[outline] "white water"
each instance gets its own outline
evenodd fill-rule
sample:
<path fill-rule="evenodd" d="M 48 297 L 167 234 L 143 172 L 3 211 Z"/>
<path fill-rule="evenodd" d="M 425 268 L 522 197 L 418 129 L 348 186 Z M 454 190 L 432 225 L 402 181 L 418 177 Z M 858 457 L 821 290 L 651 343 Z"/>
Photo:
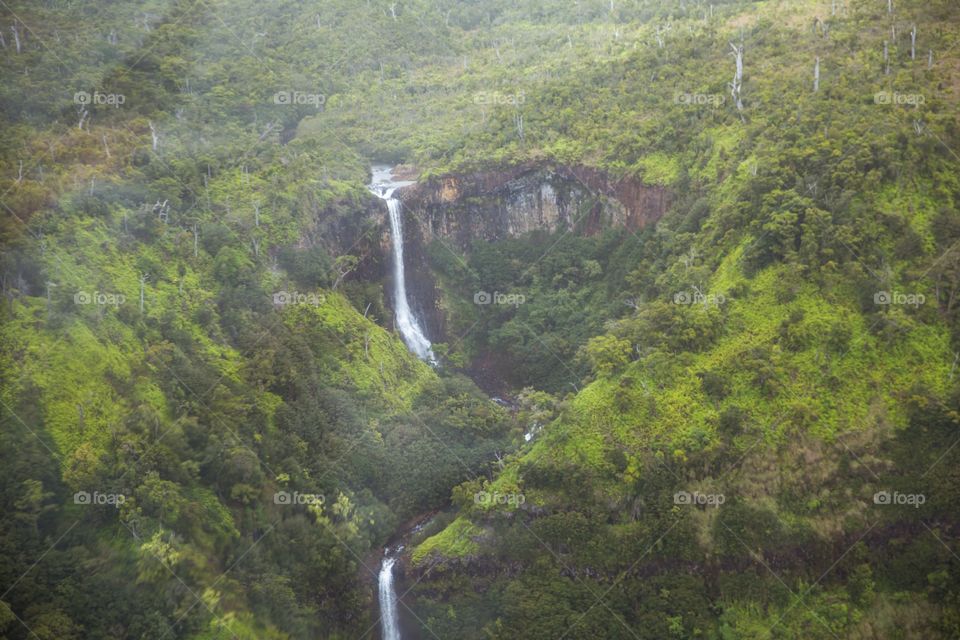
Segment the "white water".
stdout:
<path fill-rule="evenodd" d="M 385 552 L 378 579 L 378 593 L 381 615 L 383 640 L 400 640 L 400 632 L 398 624 L 397 597 L 393 587 L 393 569 L 396 558 Z"/>
<path fill-rule="evenodd" d="M 431 343 L 425 335 L 417 319 L 411 311 L 406 293 L 402 218 L 400 200 L 393 197 L 394 189 L 412 183 L 393 181 L 388 167 L 374 167 L 374 181 L 370 188 L 373 193 L 386 202 L 388 208 L 393 246 L 393 283 L 394 303 L 397 327 L 408 348 L 420 358 L 431 363 L 436 362 Z"/>

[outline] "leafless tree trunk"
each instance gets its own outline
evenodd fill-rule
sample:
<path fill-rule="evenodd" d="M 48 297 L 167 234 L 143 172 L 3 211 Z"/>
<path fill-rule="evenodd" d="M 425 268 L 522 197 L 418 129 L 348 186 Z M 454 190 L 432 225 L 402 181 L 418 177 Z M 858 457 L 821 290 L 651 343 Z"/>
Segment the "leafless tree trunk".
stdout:
<path fill-rule="evenodd" d="M 106 135 L 104 133 L 102 136 L 102 140 L 105 151 L 107 158 L 111 158 L 111 155 L 109 147 L 107 143 Z"/>
<path fill-rule="evenodd" d="M 194 257 L 197 258 L 198 256 L 198 224 L 195 220 L 192 225 L 193 239 L 193 249 Z"/>
<path fill-rule="evenodd" d="M 21 43 L 18 26 L 15 22 L 10 28 L 12 32 L 14 37 L 16 53 L 19 54 L 21 53 Z"/>
<path fill-rule="evenodd" d="M 155 153 L 158 148 L 159 138 L 155 127 L 152 121 L 147 121 L 151 132 L 152 144 L 152 149 Z"/>
<path fill-rule="evenodd" d="M 77 128 L 80 130 L 82 130 L 87 117 L 89 113 L 83 105 L 78 105 L 77 109 L 79 118 Z"/>
<path fill-rule="evenodd" d="M 820 60 L 819 55 L 816 59 L 814 73 L 814 91 L 815 93 L 819 91 L 820 77 Z"/>
<path fill-rule="evenodd" d="M 143 273 L 141 272 L 138 279 L 140 284 L 139 303 L 139 309 L 142 314 L 144 310 L 145 287 L 145 283 L 149 278 L 149 274 Z"/>
<path fill-rule="evenodd" d="M 740 91 L 741 93 L 743 70 L 743 46 L 742 42 L 739 46 L 730 43 L 735 59 L 735 75 L 732 83 L 730 83 L 731 92 L 734 102 L 742 120 L 743 120 L 742 110 L 743 106 Z"/>
<path fill-rule="evenodd" d="M 911 31 L 911 60 L 916 60 L 916 46 L 917 28 L 915 24 Z"/>
<path fill-rule="evenodd" d="M 927 67 L 928 69 L 932 69 L 934 60 L 934 56 L 932 48 L 928 53 L 928 62 Z"/>
<path fill-rule="evenodd" d="M 889 41 L 884 41 L 884 54 L 885 75 L 889 75 L 891 70 L 890 71 L 889 52 Z"/>

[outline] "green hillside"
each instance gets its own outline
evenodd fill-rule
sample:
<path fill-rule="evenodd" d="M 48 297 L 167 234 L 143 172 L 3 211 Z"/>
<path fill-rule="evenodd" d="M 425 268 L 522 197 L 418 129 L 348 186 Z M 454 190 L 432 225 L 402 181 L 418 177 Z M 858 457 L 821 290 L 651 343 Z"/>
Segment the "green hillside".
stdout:
<path fill-rule="evenodd" d="M 953 638 L 960 634 L 960 327 L 957 298 L 960 287 L 960 7 L 952 0 L 577 0 L 389 0 L 351 1 L 153 0 L 137 3 L 54 1 L 0 3 L 0 210 L 0 478 L 0 639 L 351 638 L 378 637 L 377 576 L 384 547 L 402 542 L 397 581 L 404 638 L 750 638 Z M 394 325 L 387 209 L 365 187 L 375 162 L 402 164 L 422 183 L 530 169 L 663 189 L 671 203 L 661 218 L 641 227 L 589 228 L 585 221 L 612 196 L 589 189 L 570 226 L 458 246 L 436 232 L 413 246 L 417 277 L 435 284 L 436 368 L 410 354 Z M 475 305 L 480 290 L 523 295 L 518 305 Z M 462 217 L 479 199 L 449 208 Z"/>

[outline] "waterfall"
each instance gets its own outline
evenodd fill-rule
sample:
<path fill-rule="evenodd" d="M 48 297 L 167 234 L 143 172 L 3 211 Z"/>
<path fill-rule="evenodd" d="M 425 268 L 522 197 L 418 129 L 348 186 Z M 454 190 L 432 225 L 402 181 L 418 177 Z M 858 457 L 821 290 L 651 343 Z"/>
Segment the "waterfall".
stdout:
<path fill-rule="evenodd" d="M 385 552 L 378 579 L 378 592 L 381 615 L 383 640 L 400 640 L 400 632 L 398 624 L 397 597 L 393 587 L 393 569 L 396 558 Z"/>
<path fill-rule="evenodd" d="M 400 200 L 392 196 L 396 188 L 410 183 L 393 182 L 388 180 L 372 185 L 370 190 L 380 198 L 385 200 L 388 208 L 393 246 L 393 292 L 397 328 L 409 349 L 421 359 L 434 364 L 435 358 L 430 343 L 410 308 L 406 290 L 404 258 L 404 249 L 401 205 Z"/>

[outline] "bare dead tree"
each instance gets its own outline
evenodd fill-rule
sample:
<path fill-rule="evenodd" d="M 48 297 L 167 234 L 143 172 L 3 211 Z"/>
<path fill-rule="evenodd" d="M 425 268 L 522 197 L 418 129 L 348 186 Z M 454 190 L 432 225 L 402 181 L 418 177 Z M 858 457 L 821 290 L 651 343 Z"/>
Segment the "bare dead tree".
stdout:
<path fill-rule="evenodd" d="M 670 32 L 671 26 L 669 25 L 662 27 L 658 25 L 655 30 L 655 38 L 658 44 L 658 48 L 664 48 L 664 37 L 669 30 Z"/>
<path fill-rule="evenodd" d="M 819 91 L 820 79 L 820 58 L 818 55 L 816 58 L 814 70 L 814 89 L 813 89 L 815 93 Z"/>
<path fill-rule="evenodd" d="M 152 121 L 148 121 L 148 125 L 151 133 L 152 143 L 152 149 L 155 153 L 158 149 L 159 137 L 157 131 Z"/>
<path fill-rule="evenodd" d="M 730 84 L 731 92 L 736 108 L 740 114 L 741 120 L 744 120 L 742 113 L 743 107 L 740 91 L 741 93 L 743 70 L 743 44 L 734 45 L 731 41 L 730 45 L 735 57 L 735 75 L 733 80 Z"/>
<path fill-rule="evenodd" d="M 889 41 L 884 41 L 884 58 L 885 72 L 884 70 L 885 75 L 889 75 L 891 71 L 890 67 L 889 54 Z"/>
<path fill-rule="evenodd" d="M 139 292 L 139 309 L 142 314 L 144 310 L 145 287 L 145 283 L 149 280 L 149 274 L 141 272 L 138 278 L 140 287 Z"/>
<path fill-rule="evenodd" d="M 10 28 L 14 38 L 16 53 L 19 54 L 21 53 L 21 42 L 19 29 L 18 25 L 15 21 Z"/>
<path fill-rule="evenodd" d="M 916 60 L 916 46 L 917 28 L 914 24 L 910 33 L 911 37 L 911 60 Z"/>

